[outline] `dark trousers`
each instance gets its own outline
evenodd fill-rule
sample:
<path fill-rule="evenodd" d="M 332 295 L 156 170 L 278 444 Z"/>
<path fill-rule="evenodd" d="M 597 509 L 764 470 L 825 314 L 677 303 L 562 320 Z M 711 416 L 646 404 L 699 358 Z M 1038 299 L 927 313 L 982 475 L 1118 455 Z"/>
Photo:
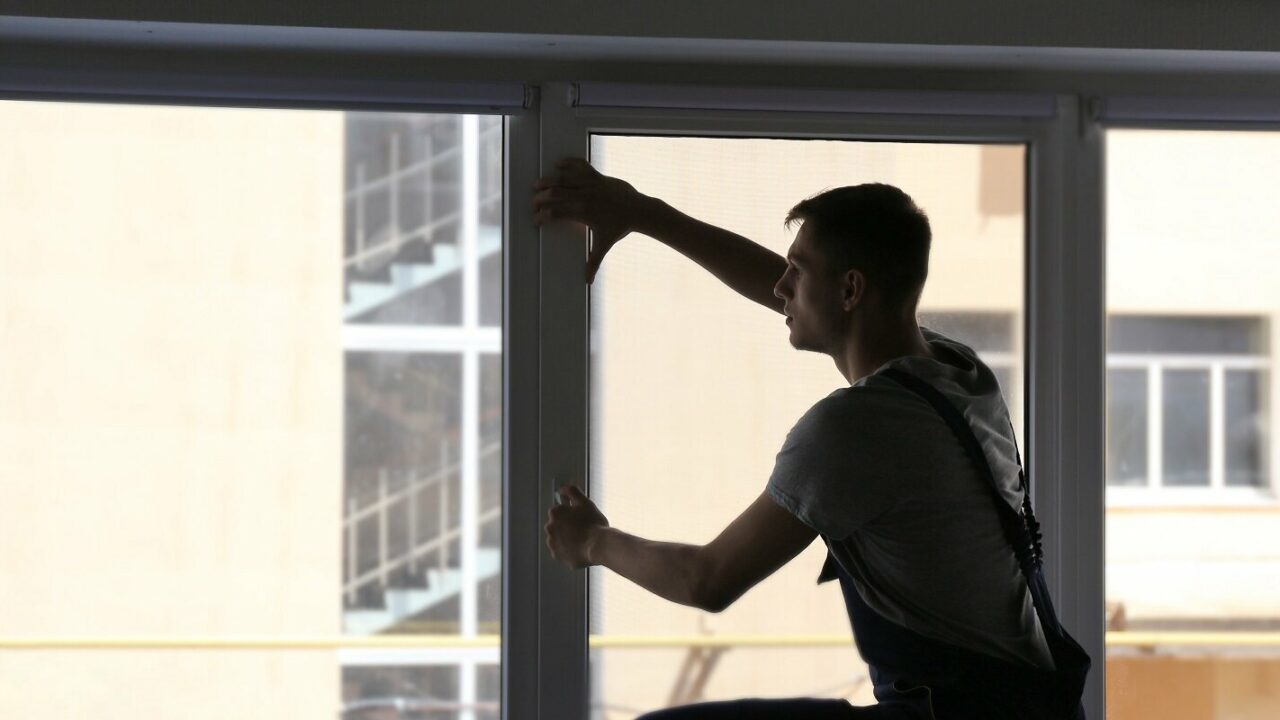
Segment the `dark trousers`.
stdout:
<path fill-rule="evenodd" d="M 880 703 L 876 705 L 859 707 L 838 699 L 789 698 L 785 699 L 749 699 L 700 703 L 658 710 L 640 716 L 637 720 L 785 720 L 793 718 L 797 720 L 930 720 L 913 707 L 896 703 Z"/>

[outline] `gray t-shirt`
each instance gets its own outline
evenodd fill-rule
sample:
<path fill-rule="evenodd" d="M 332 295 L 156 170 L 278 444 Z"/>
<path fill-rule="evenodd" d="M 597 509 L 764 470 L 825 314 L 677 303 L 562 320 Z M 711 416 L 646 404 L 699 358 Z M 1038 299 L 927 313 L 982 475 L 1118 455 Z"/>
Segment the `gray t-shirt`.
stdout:
<path fill-rule="evenodd" d="M 989 488 L 942 417 L 925 400 L 879 372 L 893 366 L 929 382 L 962 411 L 983 447 L 1006 502 L 1017 511 L 1023 505 L 1011 426 L 995 375 L 967 345 L 922 327 L 936 359 L 919 356 L 899 357 L 848 387 L 838 389 L 814 405 L 789 432 L 768 483 L 770 497 L 826 538 L 833 556 L 849 574 L 863 600 L 887 619 L 922 635 L 1002 659 L 1052 669 L 1054 665 L 1025 582 L 1003 530 Z"/>

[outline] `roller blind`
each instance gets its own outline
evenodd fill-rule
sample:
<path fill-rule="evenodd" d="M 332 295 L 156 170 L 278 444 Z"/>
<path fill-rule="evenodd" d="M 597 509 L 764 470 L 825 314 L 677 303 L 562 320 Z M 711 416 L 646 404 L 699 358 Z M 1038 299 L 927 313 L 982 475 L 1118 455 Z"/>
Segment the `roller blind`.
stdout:
<path fill-rule="evenodd" d="M 1280 99 L 1274 98 L 1211 97 L 1168 97 L 1135 95 L 1098 98 L 1093 101 L 1093 110 L 1095 118 L 1105 123 L 1118 124 L 1128 124 L 1172 122 L 1280 123 Z"/>
<path fill-rule="evenodd" d="M 352 76 L 341 77 L 237 72 L 219 72 L 215 66 L 204 73 L 156 67 L 133 69 L 78 67 L 71 63 L 64 67 L 0 66 L 0 95 L 22 99 L 63 98 L 184 104 L 391 109 L 431 112 L 503 113 L 528 107 L 527 86 L 518 82 L 439 82 Z"/>

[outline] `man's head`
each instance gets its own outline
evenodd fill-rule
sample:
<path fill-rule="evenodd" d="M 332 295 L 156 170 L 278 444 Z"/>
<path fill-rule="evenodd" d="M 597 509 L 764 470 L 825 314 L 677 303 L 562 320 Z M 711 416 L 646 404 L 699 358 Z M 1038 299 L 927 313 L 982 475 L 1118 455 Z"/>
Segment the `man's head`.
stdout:
<path fill-rule="evenodd" d="M 859 318 L 873 317 L 877 324 L 913 318 L 927 275 L 931 233 L 927 217 L 908 195 L 895 187 L 883 184 L 867 184 L 830 189 L 799 203 L 786 215 L 786 228 L 802 223 L 788 254 L 788 268 L 773 290 L 784 301 L 794 347 L 830 353 L 836 349 Z"/>

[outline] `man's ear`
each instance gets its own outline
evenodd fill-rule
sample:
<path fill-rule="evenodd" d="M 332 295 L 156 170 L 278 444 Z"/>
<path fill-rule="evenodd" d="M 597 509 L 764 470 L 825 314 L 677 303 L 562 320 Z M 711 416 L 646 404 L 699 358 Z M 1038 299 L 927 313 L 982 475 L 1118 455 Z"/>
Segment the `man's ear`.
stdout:
<path fill-rule="evenodd" d="M 845 274 L 843 280 L 843 309 L 847 312 L 852 311 L 859 304 L 866 293 L 866 279 L 864 274 L 859 270 L 851 268 Z"/>

